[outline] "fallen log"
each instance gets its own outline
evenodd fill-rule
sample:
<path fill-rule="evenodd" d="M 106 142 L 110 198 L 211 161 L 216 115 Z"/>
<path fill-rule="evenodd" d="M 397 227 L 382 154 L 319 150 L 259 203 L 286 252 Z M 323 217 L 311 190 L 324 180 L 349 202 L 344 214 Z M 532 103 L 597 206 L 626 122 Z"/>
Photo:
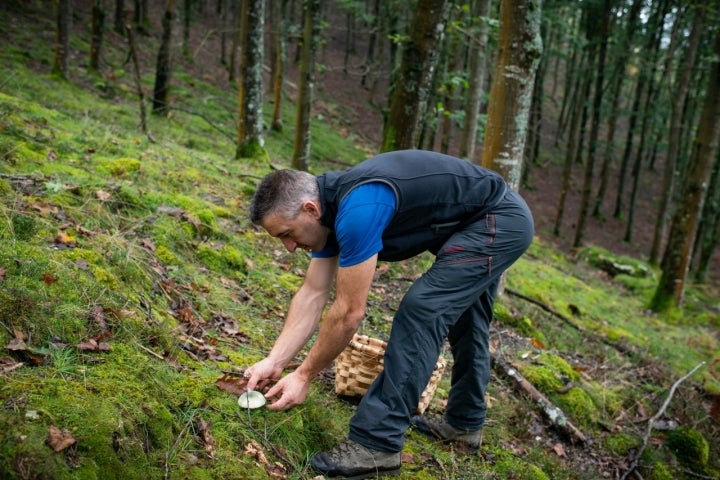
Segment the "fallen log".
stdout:
<path fill-rule="evenodd" d="M 544 415 L 550 423 L 564 434 L 569 437 L 572 442 L 585 444 L 588 438 L 571 422 L 560 408 L 555 405 L 543 394 L 538 390 L 526 379 L 522 375 L 517 369 L 504 359 L 494 353 L 491 357 L 493 368 L 502 375 L 513 380 L 513 385 L 516 390 L 529 396 L 533 402 L 537 403 Z"/>

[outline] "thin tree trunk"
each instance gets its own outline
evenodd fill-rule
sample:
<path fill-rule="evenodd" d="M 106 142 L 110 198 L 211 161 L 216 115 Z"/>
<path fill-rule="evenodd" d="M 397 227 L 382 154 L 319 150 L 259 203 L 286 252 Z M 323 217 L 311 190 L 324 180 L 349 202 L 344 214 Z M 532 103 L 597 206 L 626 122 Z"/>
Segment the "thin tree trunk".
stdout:
<path fill-rule="evenodd" d="M 136 88 L 136 92 L 138 96 L 140 111 L 140 124 L 141 130 L 149 139 L 153 139 L 149 134 L 147 126 L 145 105 L 144 100 L 144 93 L 142 87 L 139 63 L 137 55 L 132 24 L 130 17 L 129 12 L 126 12 L 125 31 L 128 44 L 133 65 L 133 71 Z"/>
<path fill-rule="evenodd" d="M 272 41 L 274 46 L 273 50 L 275 54 L 272 62 L 273 66 L 271 74 L 272 93 L 274 100 L 273 118 L 271 126 L 272 130 L 279 132 L 283 130 L 282 111 L 283 90 L 284 76 L 284 70 L 286 54 L 286 24 L 287 0 L 281 0 L 279 10 L 276 8 L 278 1 L 271 1 L 270 4 L 276 10 L 270 15 L 278 29 L 274 31 Z"/>
<path fill-rule="evenodd" d="M 484 90 L 484 80 L 486 75 L 488 27 L 488 18 L 491 0 L 476 0 L 473 16 L 479 24 L 475 33 L 471 36 L 469 56 L 470 57 L 468 94 L 465 106 L 465 113 L 459 156 L 474 162 L 478 123 L 478 118 Z"/>
<path fill-rule="evenodd" d="M 688 46 L 683 56 L 683 60 L 679 68 L 676 85 L 671 96 L 671 113 L 669 125 L 668 145 L 663 174 L 662 187 L 652 245 L 649 257 L 649 262 L 656 265 L 661 257 L 662 245 L 667 233 L 667 225 L 670 218 L 671 205 L 674 197 L 675 183 L 678 162 L 683 115 L 686 107 L 692 73 L 700 41 L 704 16 L 704 9 L 699 7 L 695 11 L 692 29 L 690 34 Z"/>
<path fill-rule="evenodd" d="M 376 45 L 378 42 L 378 33 L 381 23 L 380 18 L 380 0 L 374 0 L 373 5 L 372 22 L 370 26 L 370 33 L 368 41 L 368 47 L 364 66 L 364 70 L 361 79 L 361 85 L 366 88 L 367 86 L 368 75 L 375 75 L 376 67 L 375 53 Z"/>
<path fill-rule="evenodd" d="M 91 42 L 89 66 L 90 70 L 95 72 L 99 72 L 100 54 L 102 45 L 104 29 L 105 12 L 103 4 L 103 0 L 94 0 L 92 7 L 91 34 Z"/>
<path fill-rule="evenodd" d="M 233 30 L 228 71 L 229 74 L 228 79 L 231 84 L 235 81 L 238 69 L 237 67 L 238 51 L 240 47 L 242 31 L 242 22 L 244 17 L 243 10 L 243 6 L 246 2 L 231 2 L 233 6 L 232 11 L 232 19 Z"/>
<path fill-rule="evenodd" d="M 587 40 L 594 42 L 599 41 L 598 64 L 595 80 L 591 128 L 588 149 L 588 156 L 585 165 L 585 172 L 575 238 L 573 243 L 574 247 L 582 246 L 588 212 L 590 207 L 590 197 L 592 192 L 594 172 L 595 156 L 597 148 L 602 102 L 604 87 L 605 65 L 609 24 L 609 18 L 612 12 L 612 0 L 604 0 L 603 12 L 597 12 L 601 17 L 600 31 Z"/>
<path fill-rule="evenodd" d="M 419 129 L 428 95 L 428 88 L 437 55 L 438 46 L 443 32 L 448 8 L 448 0 L 419 0 L 415 12 L 409 34 L 409 38 L 405 45 L 398 79 L 395 83 L 388 119 L 383 132 L 382 151 L 416 148 Z"/>
<path fill-rule="evenodd" d="M 695 280 L 703 283 L 706 279 L 714 249 L 720 240 L 720 148 L 716 152 L 716 157 L 706 200 L 703 211 L 701 223 L 694 251 L 699 252 L 695 255 L 698 257 L 697 267 L 695 273 Z"/>
<path fill-rule="evenodd" d="M 674 213 L 667 246 L 661 266 L 662 275 L 650 307 L 656 311 L 666 310 L 674 305 L 680 306 L 683 300 L 686 280 L 695 239 L 708 185 L 720 133 L 720 32 L 717 32 L 714 44 L 714 55 L 702 113 L 693 147 L 688 175 L 682 189 L 682 196 L 685 200 L 679 206 Z"/>
<path fill-rule="evenodd" d="M 56 0 L 56 21 L 55 44 L 55 49 L 54 62 L 52 70 L 53 74 L 58 75 L 63 78 L 68 78 L 68 72 L 69 39 L 71 26 L 71 4 L 69 0 Z"/>
<path fill-rule="evenodd" d="M 302 47 L 298 86 L 297 112 L 294 151 L 292 161 L 293 168 L 307 171 L 310 155 L 311 134 L 310 129 L 310 118 L 314 85 L 315 56 L 320 34 L 320 15 L 321 9 L 320 0 L 304 0 L 303 4 L 304 14 L 304 23 Z"/>
<path fill-rule="evenodd" d="M 165 14 L 162 21 L 163 31 L 157 57 L 156 74 L 153 101 L 153 113 L 160 115 L 167 115 L 169 111 L 168 106 L 169 91 L 172 73 L 172 60 L 171 55 L 172 33 L 172 27 L 174 22 L 176 5 L 174 0 L 167 0 L 166 9 Z"/>
<path fill-rule="evenodd" d="M 611 106 L 608 122 L 605 149 L 600 174 L 600 183 L 593 210 L 593 216 L 599 219 L 602 215 L 601 211 L 608 185 L 610 168 L 614 155 L 614 143 L 623 83 L 625 76 L 625 71 L 634 35 L 637 28 L 637 22 L 642 4 L 642 0 L 634 0 L 629 12 L 623 41 L 615 56 L 612 87 L 610 92 Z"/>
<path fill-rule="evenodd" d="M 124 0 L 115 0 L 115 6 L 114 21 L 115 31 L 120 34 L 124 36 L 125 34 L 124 24 L 125 22 L 125 13 Z"/>

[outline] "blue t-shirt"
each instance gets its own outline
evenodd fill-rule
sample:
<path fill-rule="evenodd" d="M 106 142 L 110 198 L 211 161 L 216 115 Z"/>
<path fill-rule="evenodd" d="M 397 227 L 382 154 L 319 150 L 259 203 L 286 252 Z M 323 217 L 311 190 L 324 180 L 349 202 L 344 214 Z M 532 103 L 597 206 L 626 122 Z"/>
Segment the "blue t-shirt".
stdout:
<path fill-rule="evenodd" d="M 339 255 L 339 267 L 348 267 L 361 263 L 383 249 L 382 235 L 394 213 L 396 201 L 393 190 L 387 184 L 376 182 L 360 185 L 352 190 L 340 203 L 334 229 L 330 234 L 324 248 L 317 252 L 313 251 L 311 256 L 319 258 L 329 258 Z"/>

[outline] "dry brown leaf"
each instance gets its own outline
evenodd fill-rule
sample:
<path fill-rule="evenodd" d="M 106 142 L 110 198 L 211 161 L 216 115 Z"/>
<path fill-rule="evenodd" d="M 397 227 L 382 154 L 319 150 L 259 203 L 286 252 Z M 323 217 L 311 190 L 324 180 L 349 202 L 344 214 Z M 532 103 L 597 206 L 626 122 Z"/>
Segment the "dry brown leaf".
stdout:
<path fill-rule="evenodd" d="M 251 440 L 245 447 L 244 453 L 249 456 L 262 465 L 266 466 L 270 464 L 261 446 L 255 441 Z"/>
<path fill-rule="evenodd" d="M 46 442 L 55 452 L 59 452 L 78 442 L 67 429 L 60 429 L 52 424 L 49 428 L 49 433 L 46 439 Z"/>
<path fill-rule="evenodd" d="M 552 448 L 555 453 L 561 458 L 566 457 L 566 453 L 565 453 L 563 445 L 560 443 L 556 443 Z"/>
<path fill-rule="evenodd" d="M 95 195 L 98 200 L 103 201 L 103 202 L 108 200 L 111 198 L 111 194 L 107 192 L 102 190 L 97 190 L 99 191 L 96 191 Z"/>
<path fill-rule="evenodd" d="M 59 244 L 68 245 L 72 244 L 76 242 L 76 238 L 60 230 L 54 240 L 54 243 Z"/>
<path fill-rule="evenodd" d="M 198 418 L 197 425 L 200 437 L 204 446 L 204 450 L 210 459 L 215 459 L 215 441 L 212 435 L 210 430 L 211 424 L 207 422 L 200 418 Z"/>
<path fill-rule="evenodd" d="M 51 273 L 43 273 L 41 277 L 42 281 L 47 285 L 51 285 L 55 283 L 59 278 L 59 277 Z"/>
<path fill-rule="evenodd" d="M 239 395 L 243 394 L 247 390 L 246 386 L 248 381 L 248 379 L 241 376 L 230 374 L 225 374 L 217 379 L 215 383 L 217 387 L 229 393 Z"/>
<path fill-rule="evenodd" d="M 3 281 L 5 277 L 5 275 L 7 271 L 5 268 L 0 267 L 0 281 Z"/>

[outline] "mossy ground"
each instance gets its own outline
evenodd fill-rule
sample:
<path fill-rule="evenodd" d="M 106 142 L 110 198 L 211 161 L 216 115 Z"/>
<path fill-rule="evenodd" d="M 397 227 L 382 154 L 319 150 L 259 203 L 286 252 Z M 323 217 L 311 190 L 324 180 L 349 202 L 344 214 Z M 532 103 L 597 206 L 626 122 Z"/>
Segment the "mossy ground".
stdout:
<path fill-rule="evenodd" d="M 214 386 L 218 378 L 264 357 L 281 327 L 287 302 L 301 281 L 307 257 L 285 252 L 279 243 L 249 225 L 244 214 L 257 181 L 273 166 L 288 166 L 293 142 L 292 128 L 267 134 L 264 147 L 271 163 L 235 161 L 234 122 L 228 103 L 235 93 L 187 73 L 177 72 L 173 85 L 174 102 L 202 115 L 173 111 L 169 118 L 149 116 L 154 143 L 138 131 L 138 108 L 129 72 L 123 68 L 124 44 L 108 32 L 105 76 L 99 76 L 74 63 L 69 82 L 50 75 L 51 39 L 9 21 L 27 15 L 9 10 L 0 15 L 0 30 L 10 46 L 0 52 L 4 77 L 0 83 L 0 342 L 0 478 L 261 479 L 278 462 L 287 478 L 311 478 L 308 456 L 343 439 L 353 407 L 335 396 L 329 381 L 315 381 L 305 404 L 288 412 L 240 411 L 234 396 Z M 702 360 L 712 367 L 719 361 L 717 292 L 708 287 L 689 290 L 684 310 L 660 317 L 645 311 L 658 275 L 637 259 L 629 263 L 649 275 L 618 274 L 611 280 L 594 265 L 597 258 L 614 259 L 612 253 L 593 249 L 573 260 L 539 238 L 507 275 L 507 290 L 535 300 L 533 304 L 508 292 L 498 300 L 493 335 L 493 352 L 510 360 L 593 440 L 586 449 L 571 444 L 551 427 L 537 409 L 501 375 L 494 376 L 488 392 L 489 415 L 481 454 L 469 457 L 409 432 L 401 478 L 556 479 L 600 478 L 611 472 L 641 444 L 646 419 L 656 411 L 673 382 Z M 678 390 L 666 416 L 691 429 L 696 450 L 679 455 L 683 440 L 657 430 L 643 465 L 645 478 L 681 478 L 683 467 L 708 476 L 719 470 L 717 424 L 705 410 L 713 394 L 720 393 L 720 383 L 714 368 L 703 368 Z M 370 297 L 364 333 L 385 337 L 401 294 L 432 259 L 424 256 L 412 261 L 382 266 Z M 330 116 L 313 122 L 313 172 L 359 162 L 372 150 L 351 135 L 342 135 Z M 51 425 L 67 430 L 78 442 L 57 454 L 45 443 Z M 440 413 L 450 385 L 445 374 L 430 411 Z M 53 32 L 51 15 L 36 10 L 32 19 L 43 32 Z M 87 47 L 87 32 L 77 30 L 75 49 Z M 293 125 L 294 106 L 284 105 L 284 125 Z M 148 37 L 141 54 L 151 57 L 156 44 Z M 213 448 L 202 437 L 208 424 Z M 29 2 L 24 12 L 40 7 L 40 2 Z M 152 77 L 144 76 L 144 87 L 151 88 Z M 86 348 L 94 342 L 109 348 Z M 253 444 L 268 458 L 265 464 Z"/>

